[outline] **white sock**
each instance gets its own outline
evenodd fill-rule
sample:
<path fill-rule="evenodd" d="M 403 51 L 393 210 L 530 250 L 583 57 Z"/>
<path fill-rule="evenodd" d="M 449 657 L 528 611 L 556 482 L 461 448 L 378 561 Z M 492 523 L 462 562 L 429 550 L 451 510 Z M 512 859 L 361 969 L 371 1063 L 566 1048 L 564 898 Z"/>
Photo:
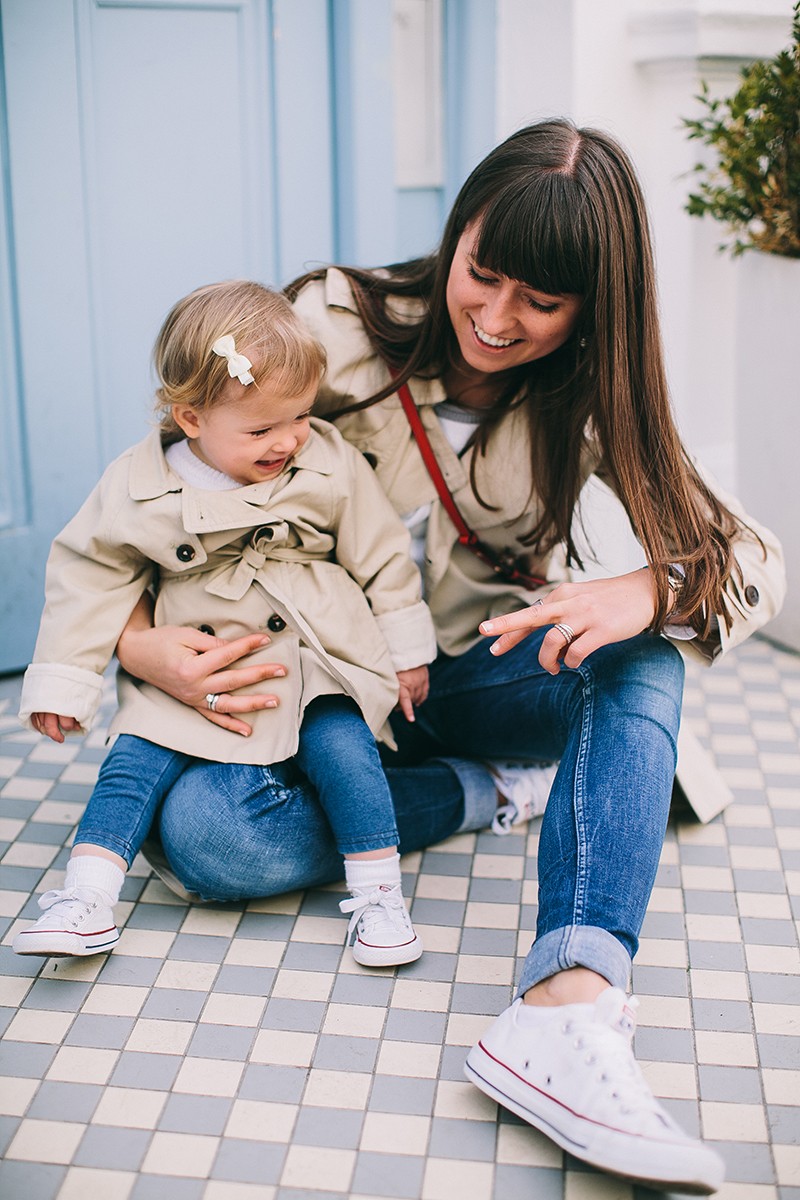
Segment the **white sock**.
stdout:
<path fill-rule="evenodd" d="M 399 853 L 395 852 L 392 856 L 380 859 L 345 859 L 346 882 L 350 891 L 365 890 L 382 885 L 393 886 L 401 883 L 400 858 Z"/>
<path fill-rule="evenodd" d="M 65 881 L 65 888 L 89 888 L 100 894 L 102 901 L 110 907 L 116 905 L 126 875 L 117 865 L 102 857 L 91 855 L 72 856 L 67 865 Z"/>

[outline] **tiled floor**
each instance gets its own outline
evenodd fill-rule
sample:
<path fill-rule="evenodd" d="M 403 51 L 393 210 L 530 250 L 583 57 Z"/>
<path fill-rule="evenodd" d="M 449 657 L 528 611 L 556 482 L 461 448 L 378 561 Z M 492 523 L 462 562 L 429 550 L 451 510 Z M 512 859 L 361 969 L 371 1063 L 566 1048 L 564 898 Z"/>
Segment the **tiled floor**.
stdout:
<path fill-rule="evenodd" d="M 15 719 L 19 679 L 0 680 L 0 914 L 0 1030 L 0 1195 L 6 1200 L 275 1200 L 346 1197 L 440 1200 L 621 1200 L 652 1194 L 584 1168 L 474 1090 L 461 1076 L 466 1049 L 508 999 L 535 922 L 537 824 L 508 838 L 465 834 L 403 862 L 426 949 L 422 960 L 405 969 L 366 972 L 344 953 L 335 889 L 239 905 L 190 908 L 165 889 L 140 859 L 124 885 L 124 937 L 113 954 L 72 962 L 16 957 L 8 946 L 17 926 L 38 914 L 32 895 L 60 882 L 69 840 L 103 755 L 103 731 L 61 748 L 21 731 Z M 729 1168 L 721 1200 L 800 1200 L 800 660 L 754 639 L 712 671 L 690 672 L 685 709 L 734 790 L 736 803 L 708 827 L 677 815 L 672 820 L 633 978 L 641 1002 L 637 1053 L 655 1090 L 688 1128 L 701 1131 L 721 1149 Z"/>

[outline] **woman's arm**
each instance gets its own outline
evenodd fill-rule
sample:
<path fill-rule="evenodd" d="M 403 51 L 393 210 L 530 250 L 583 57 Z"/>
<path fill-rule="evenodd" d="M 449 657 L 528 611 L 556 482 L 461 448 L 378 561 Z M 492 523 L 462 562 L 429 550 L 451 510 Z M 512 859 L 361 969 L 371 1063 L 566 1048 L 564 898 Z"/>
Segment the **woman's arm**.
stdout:
<path fill-rule="evenodd" d="M 266 663 L 250 666 L 232 667 L 238 660 L 271 642 L 267 635 L 255 633 L 229 641 L 205 634 L 191 627 L 165 626 L 153 628 L 152 601 L 147 593 L 138 603 L 120 637 L 117 647 L 117 656 L 123 668 L 131 675 L 158 688 L 181 702 L 194 708 L 212 723 L 245 736 L 252 732 L 251 727 L 236 715 L 277 707 L 279 700 L 272 693 L 236 695 L 236 689 L 286 675 L 285 667 L 278 663 Z M 214 712 L 209 709 L 205 697 L 213 693 L 221 696 Z"/>

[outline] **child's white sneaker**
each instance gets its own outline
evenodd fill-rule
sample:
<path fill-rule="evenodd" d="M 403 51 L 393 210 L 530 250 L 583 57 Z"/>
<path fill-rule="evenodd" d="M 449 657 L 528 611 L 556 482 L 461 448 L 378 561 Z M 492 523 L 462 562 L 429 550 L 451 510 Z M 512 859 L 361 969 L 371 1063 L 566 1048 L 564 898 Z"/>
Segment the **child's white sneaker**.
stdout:
<path fill-rule="evenodd" d="M 49 957 L 64 956 L 86 956 L 111 950 L 120 938 L 112 910 L 101 893 L 86 887 L 47 891 L 37 902 L 44 913 L 32 926 L 17 933 L 13 942 L 13 949 L 17 954 Z"/>
<path fill-rule="evenodd" d="M 635 1060 L 631 1046 L 637 1001 L 615 988 L 607 988 L 593 1004 L 576 1004 L 547 1008 L 532 1008 L 519 999 L 500 1015 L 470 1051 L 464 1069 L 466 1075 L 479 1089 L 538 1129 L 575 1157 L 614 1174 L 648 1183 L 651 1187 L 680 1192 L 712 1193 L 720 1187 L 724 1174 L 724 1162 L 714 1150 L 683 1132 L 654 1097 Z"/>
<path fill-rule="evenodd" d="M 405 964 L 417 960 L 423 952 L 423 945 L 415 930 L 406 908 L 400 884 L 381 884 L 368 888 L 355 888 L 351 897 L 340 902 L 340 911 L 352 914 L 348 928 L 348 939 L 355 961 L 362 965 L 379 967 Z"/>
<path fill-rule="evenodd" d="M 510 833 L 514 826 L 530 820 L 544 812 L 550 792 L 558 767 L 558 763 L 538 764 L 511 762 L 490 761 L 485 764 L 492 775 L 499 793 L 508 803 L 497 808 L 491 827 L 494 833 L 502 836 Z"/>

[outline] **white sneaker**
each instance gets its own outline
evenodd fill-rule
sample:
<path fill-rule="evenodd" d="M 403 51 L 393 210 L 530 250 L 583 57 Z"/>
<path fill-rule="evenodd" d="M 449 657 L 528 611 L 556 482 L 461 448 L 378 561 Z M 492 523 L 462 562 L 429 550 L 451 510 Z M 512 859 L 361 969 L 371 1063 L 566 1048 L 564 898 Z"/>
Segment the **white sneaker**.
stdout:
<path fill-rule="evenodd" d="M 513 826 L 528 821 L 544 812 L 550 792 L 558 767 L 558 763 L 538 764 L 490 761 L 486 764 L 495 781 L 498 792 L 508 803 L 497 808 L 491 827 L 494 833 L 502 836 L 510 833 Z"/>
<path fill-rule="evenodd" d="M 44 913 L 32 926 L 19 932 L 14 938 L 13 949 L 16 953 L 50 957 L 61 956 L 86 956 L 111 950 L 120 938 L 111 907 L 106 904 L 99 893 L 90 888 L 72 888 L 68 890 L 55 890 L 44 893 L 38 902 Z"/>
<path fill-rule="evenodd" d="M 423 951 L 423 945 L 416 933 L 406 908 L 400 885 L 381 884 L 369 889 L 355 889 L 351 897 L 340 902 L 340 911 L 352 914 L 348 928 L 348 939 L 355 961 L 365 966 L 389 966 L 409 963 L 419 958 Z"/>
<path fill-rule="evenodd" d="M 713 1150 L 683 1132 L 655 1099 L 634 1058 L 631 1046 L 637 1001 L 610 987 L 592 1004 L 578 1004 L 552 1008 L 528 1008 L 520 998 L 501 1014 L 468 1055 L 464 1073 L 477 1087 L 541 1131 L 574 1156 L 604 1170 L 663 1189 L 706 1194 L 716 1191 L 724 1180 L 724 1162 Z"/>

